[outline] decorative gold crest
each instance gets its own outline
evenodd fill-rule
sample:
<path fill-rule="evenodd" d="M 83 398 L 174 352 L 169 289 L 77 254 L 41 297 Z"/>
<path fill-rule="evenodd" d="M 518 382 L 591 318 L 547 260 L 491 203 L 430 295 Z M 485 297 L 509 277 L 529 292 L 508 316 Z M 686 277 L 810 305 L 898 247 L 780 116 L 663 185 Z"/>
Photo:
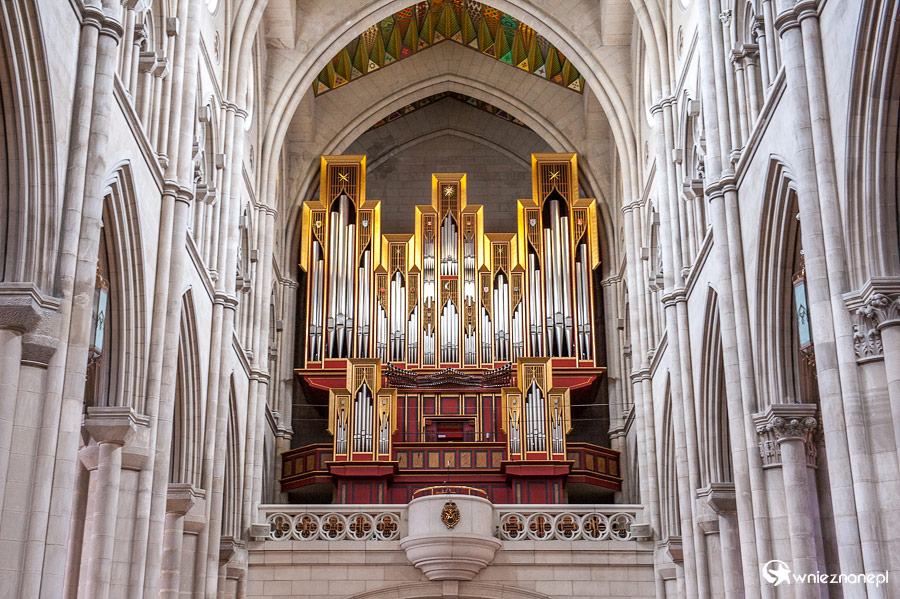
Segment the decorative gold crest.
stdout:
<path fill-rule="evenodd" d="M 460 511 L 456 504 L 451 500 L 444 504 L 441 514 L 441 519 L 448 529 L 454 528 L 460 519 Z"/>

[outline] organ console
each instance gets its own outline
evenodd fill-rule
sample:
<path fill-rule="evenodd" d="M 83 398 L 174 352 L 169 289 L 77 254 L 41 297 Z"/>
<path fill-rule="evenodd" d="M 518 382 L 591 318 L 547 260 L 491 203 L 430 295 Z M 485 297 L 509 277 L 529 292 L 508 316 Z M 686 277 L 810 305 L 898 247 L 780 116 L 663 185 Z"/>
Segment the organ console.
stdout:
<path fill-rule="evenodd" d="M 310 485 L 332 484 L 337 502 L 405 502 L 421 487 L 436 483 L 481 487 L 494 501 L 562 502 L 572 481 L 608 490 L 619 489 L 618 454 L 608 449 L 583 443 L 567 446 L 573 405 L 592 401 L 604 369 L 597 361 L 593 274 L 599 263 L 595 200 L 579 197 L 575 154 L 535 154 L 532 158 L 532 198 L 518 201 L 518 231 L 506 234 L 484 233 L 482 206 L 467 204 L 465 173 L 433 174 L 431 204 L 415 207 L 415 232 L 411 235 L 381 234 L 381 203 L 365 198 L 365 156 L 322 156 L 320 200 L 303 204 L 300 266 L 306 276 L 305 348 L 298 374 L 311 395 L 328 393 L 328 432 L 334 437 L 331 447 L 303 446 L 284 453 L 282 487 L 286 492 Z"/>

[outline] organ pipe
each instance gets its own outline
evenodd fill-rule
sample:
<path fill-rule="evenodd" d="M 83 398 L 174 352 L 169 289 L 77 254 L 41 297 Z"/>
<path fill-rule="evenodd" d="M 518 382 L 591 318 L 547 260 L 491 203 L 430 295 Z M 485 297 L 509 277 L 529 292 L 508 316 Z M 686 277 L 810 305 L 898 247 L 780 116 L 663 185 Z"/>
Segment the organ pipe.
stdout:
<path fill-rule="evenodd" d="M 334 358 L 349 357 L 352 340 L 354 305 L 355 301 L 354 266 L 356 262 L 356 232 L 354 208 L 346 193 L 342 192 L 334 202 L 329 215 L 329 288 L 327 325 L 328 333 L 328 356 Z"/>
<path fill-rule="evenodd" d="M 391 281 L 389 298 L 391 314 L 390 317 L 390 361 L 404 361 L 404 356 L 405 334 L 404 330 L 406 326 L 406 288 L 404 279 L 400 272 L 396 271 Z"/>
<path fill-rule="evenodd" d="M 588 276 L 589 267 L 586 244 L 582 243 L 578 245 L 576 265 L 576 289 L 577 311 L 577 322 L 579 334 L 579 358 L 586 360 L 592 358 L 591 310 L 589 287 L 590 282 Z"/>
<path fill-rule="evenodd" d="M 381 236 L 379 203 L 365 200 L 362 174 L 343 178 L 347 170 L 323 171 L 326 176 L 319 205 L 304 206 L 305 234 L 301 267 L 307 272 L 307 361 L 315 363 L 330 358 L 377 358 L 414 367 L 434 367 L 445 363 L 467 368 L 534 357 L 576 357 L 582 362 L 596 359 L 593 343 L 592 283 L 597 254 L 594 200 L 578 199 L 576 178 L 566 159 L 553 158 L 551 167 L 535 170 L 536 197 L 519 203 L 519 233 L 482 235 L 483 217 L 480 207 L 465 204 L 465 186 L 459 178 L 436 176 L 431 206 L 416 207 L 416 234 L 411 238 Z M 403 248 L 402 258 L 392 250 Z M 557 167 L 567 172 L 556 177 Z M 526 445 L 522 429 L 522 448 Z"/>

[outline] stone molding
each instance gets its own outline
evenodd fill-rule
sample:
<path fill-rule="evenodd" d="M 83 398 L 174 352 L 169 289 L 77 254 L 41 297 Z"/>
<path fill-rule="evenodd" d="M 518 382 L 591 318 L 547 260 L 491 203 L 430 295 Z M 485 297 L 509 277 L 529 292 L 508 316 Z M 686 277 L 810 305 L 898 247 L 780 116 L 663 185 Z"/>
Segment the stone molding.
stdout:
<path fill-rule="evenodd" d="M 814 404 L 772 404 L 766 411 L 752 415 L 759 438 L 759 449 L 764 469 L 781 465 L 781 443 L 788 441 L 801 441 L 805 444 L 808 467 L 816 468 L 817 458 L 817 434 L 819 430 L 819 423 L 816 417 L 817 409 Z"/>
<path fill-rule="evenodd" d="M 45 295 L 32 283 L 0 283 L 0 329 L 8 329 L 23 333 L 21 363 L 46 368 L 59 346 L 59 311 L 61 300 L 55 297 Z"/>
<path fill-rule="evenodd" d="M 220 543 L 219 563 L 225 566 L 225 575 L 227 579 L 238 580 L 244 577 L 247 571 L 248 565 L 248 553 L 244 541 L 237 539 L 229 535 L 221 536 Z"/>
<path fill-rule="evenodd" d="M 78 451 L 79 459 L 87 470 L 95 470 L 99 463 L 99 444 L 104 443 L 112 443 L 123 447 L 122 458 L 122 469 L 141 471 L 149 460 L 150 453 L 149 448 L 150 417 L 136 413 L 131 407 L 115 406 L 103 406 L 101 407 L 89 407 L 82 428 L 87 437 L 87 444 Z"/>
<path fill-rule="evenodd" d="M 736 513 L 736 497 L 734 484 L 731 482 L 713 482 L 703 488 L 697 490 L 697 498 L 702 501 L 718 516 L 724 516 Z"/>
<path fill-rule="evenodd" d="M 150 422 L 149 417 L 137 414 L 130 406 L 103 406 L 101 407 L 88 407 L 83 426 L 93 441 L 99 444 L 108 443 L 124 446 L 132 439 L 140 426 L 149 426 Z"/>
<path fill-rule="evenodd" d="M 659 545 L 664 552 L 674 563 L 678 564 L 683 563 L 684 559 L 682 537 L 680 536 L 669 536 L 663 541 Z"/>
<path fill-rule="evenodd" d="M 188 513 L 198 500 L 202 499 L 205 495 L 204 491 L 195 487 L 189 483 L 169 483 L 167 490 L 166 513 L 179 516 L 183 516 Z"/>
<path fill-rule="evenodd" d="M 23 333 L 28 333 L 37 329 L 48 313 L 54 313 L 58 311 L 60 304 L 59 299 L 43 295 L 33 283 L 14 283 L 0 283 L 0 329 L 7 329 Z"/>
<path fill-rule="evenodd" d="M 205 489 L 195 488 L 194 505 L 188 510 L 183 518 L 184 532 L 199 533 L 207 526 L 206 509 L 206 493 Z"/>

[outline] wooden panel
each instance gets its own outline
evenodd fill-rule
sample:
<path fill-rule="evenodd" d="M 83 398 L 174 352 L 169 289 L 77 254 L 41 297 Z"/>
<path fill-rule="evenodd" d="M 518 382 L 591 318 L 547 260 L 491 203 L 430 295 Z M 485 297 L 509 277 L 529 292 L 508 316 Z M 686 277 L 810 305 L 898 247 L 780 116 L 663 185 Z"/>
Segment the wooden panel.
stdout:
<path fill-rule="evenodd" d="M 459 414 L 460 401 L 458 396 L 440 396 L 440 413 L 443 415 L 455 415 Z"/>

